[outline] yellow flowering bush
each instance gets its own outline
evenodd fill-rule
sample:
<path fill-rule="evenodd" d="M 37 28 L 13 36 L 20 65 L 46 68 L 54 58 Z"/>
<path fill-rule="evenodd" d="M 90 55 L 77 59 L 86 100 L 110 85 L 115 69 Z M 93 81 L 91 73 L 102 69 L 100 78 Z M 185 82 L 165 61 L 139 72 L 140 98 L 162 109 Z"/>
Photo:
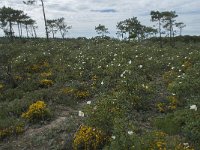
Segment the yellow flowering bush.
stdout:
<path fill-rule="evenodd" d="M 182 65 L 183 69 L 186 70 L 192 67 L 192 63 L 189 61 L 185 61 Z"/>
<path fill-rule="evenodd" d="M 91 85 L 92 89 L 95 89 L 97 82 L 97 76 L 95 75 L 93 76 L 92 77 L 92 81 Z"/>
<path fill-rule="evenodd" d="M 165 72 L 162 76 L 162 77 L 165 83 L 169 84 L 170 83 L 176 78 L 178 74 L 173 70 L 172 70 Z"/>
<path fill-rule="evenodd" d="M 4 88 L 4 85 L 0 83 L 0 90 Z"/>
<path fill-rule="evenodd" d="M 77 91 L 75 94 L 75 96 L 79 99 L 84 99 L 89 97 L 90 95 L 88 91 Z"/>
<path fill-rule="evenodd" d="M 97 129 L 87 126 L 83 125 L 84 126 L 81 126 L 79 130 L 76 132 L 74 136 L 73 147 L 76 150 L 80 149 L 83 150 L 96 150 L 100 148 L 104 143 L 106 139 L 106 137 L 105 135 L 101 130 Z"/>
<path fill-rule="evenodd" d="M 23 113 L 22 113 L 21 117 L 28 120 L 29 121 L 33 122 L 39 120 L 44 120 L 44 119 L 49 117 L 50 115 L 49 108 L 48 110 L 47 106 L 44 101 L 39 100 L 39 101 L 36 102 L 30 105 L 28 111 Z"/>
<path fill-rule="evenodd" d="M 153 133 L 154 139 L 150 145 L 150 150 L 167 150 L 167 144 L 165 140 L 165 139 L 167 135 L 167 134 L 161 131 L 157 131 Z"/>
<path fill-rule="evenodd" d="M 64 94 L 68 94 L 66 95 L 71 94 L 72 94 L 77 90 L 71 87 L 64 87 L 66 88 L 62 88 L 60 91 L 60 93 Z"/>
<path fill-rule="evenodd" d="M 35 64 L 32 65 L 28 67 L 28 70 L 34 73 L 40 72 L 42 69 L 43 68 L 45 68 L 49 67 L 49 63 L 46 61 L 42 61 L 42 62 Z"/>
<path fill-rule="evenodd" d="M 164 102 L 158 102 L 156 105 L 156 107 L 159 112 L 163 112 L 175 110 L 177 107 L 179 103 L 178 99 L 174 96 L 169 96 L 168 98 L 167 96 L 167 100 L 164 104 Z"/>
<path fill-rule="evenodd" d="M 156 107 L 159 112 L 165 112 L 165 103 L 160 102 L 156 104 Z"/>
<path fill-rule="evenodd" d="M 195 150 L 195 149 L 191 147 L 188 143 L 182 143 L 184 144 L 181 143 L 179 144 L 175 147 L 175 150 Z"/>
<path fill-rule="evenodd" d="M 53 85 L 53 81 L 48 79 L 44 79 L 40 80 L 40 86 L 45 87 L 49 87 Z"/>
<path fill-rule="evenodd" d="M 23 79 L 20 75 L 16 75 L 15 77 L 16 81 L 17 79 L 18 81 Z"/>
<path fill-rule="evenodd" d="M 168 99 L 169 104 L 168 107 L 169 110 L 175 110 L 176 109 L 179 102 L 177 98 L 174 96 L 169 96 Z"/>
<path fill-rule="evenodd" d="M 0 139 L 2 139 L 12 135 L 16 135 L 20 134 L 24 132 L 24 125 L 23 124 L 19 124 L 19 125 L 9 127 L 2 129 L 0 129 Z"/>
<path fill-rule="evenodd" d="M 41 77 L 45 77 L 46 78 L 52 76 L 52 72 L 50 71 L 46 72 L 44 72 L 40 74 Z"/>
<path fill-rule="evenodd" d="M 32 64 L 34 65 L 31 65 L 28 69 L 33 72 L 38 72 L 40 70 L 40 66 L 36 64 Z"/>

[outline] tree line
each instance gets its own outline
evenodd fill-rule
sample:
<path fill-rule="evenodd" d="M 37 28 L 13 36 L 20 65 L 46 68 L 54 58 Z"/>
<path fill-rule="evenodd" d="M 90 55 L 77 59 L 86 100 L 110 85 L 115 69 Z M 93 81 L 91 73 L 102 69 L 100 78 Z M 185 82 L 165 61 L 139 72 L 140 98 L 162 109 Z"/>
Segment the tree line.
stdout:
<path fill-rule="evenodd" d="M 157 24 L 152 27 L 142 25 L 140 21 L 135 17 L 134 17 L 118 22 L 116 26 L 117 30 L 117 36 L 123 39 L 134 40 L 141 41 L 148 38 L 159 36 L 160 46 L 161 47 L 163 46 L 162 37 L 164 35 L 169 37 L 171 46 L 175 45 L 174 37 L 177 33 L 177 29 L 176 31 L 175 28 L 179 29 L 180 37 L 182 34 L 182 30 L 186 25 L 182 22 L 176 22 L 176 19 L 178 16 L 175 11 L 162 11 L 164 12 L 156 11 L 151 11 L 150 13 L 151 17 L 151 21 Z M 5 7 L 0 8 L 0 28 L 4 30 L 5 35 L 12 38 L 16 35 L 14 31 L 13 26 L 18 26 L 18 36 L 22 38 L 23 30 L 25 28 L 26 37 L 37 37 L 36 28 L 37 30 L 36 21 L 26 14 L 21 10 L 15 10 L 9 7 Z M 43 13 L 46 35 L 47 40 L 51 34 L 53 39 L 58 32 L 64 40 L 67 31 L 73 27 L 69 26 L 65 23 L 65 19 L 63 17 L 56 19 L 46 19 L 45 8 L 43 0 L 27 0 L 22 2 L 27 5 L 34 5 L 36 1 L 40 1 L 41 3 Z M 95 28 L 96 32 L 102 36 L 109 34 L 108 29 L 103 25 L 100 24 Z"/>
<path fill-rule="evenodd" d="M 10 37 L 12 39 L 15 37 L 20 37 L 20 38 L 24 37 L 24 33 L 25 34 L 27 38 L 32 37 L 38 38 L 37 37 L 37 29 L 38 27 L 36 21 L 26 14 L 21 10 L 17 10 L 10 7 L 8 7 L 2 6 L 4 7 L 0 8 L 0 29 L 2 29 L 6 37 Z M 44 18 L 46 35 L 46 38 L 49 39 L 49 35 L 53 34 L 52 35 L 52 38 L 55 38 L 56 33 L 58 33 L 58 30 L 63 39 L 64 39 L 68 30 L 72 28 L 72 26 L 68 26 L 65 22 L 65 18 L 62 17 L 57 19 L 46 19 L 45 11 L 44 6 L 43 0 L 40 0 L 42 5 Z M 24 4 L 28 5 L 32 5 L 37 1 L 33 0 L 30 0 L 28 1 L 24 1 Z M 18 31 L 14 31 L 17 29 Z"/>
<path fill-rule="evenodd" d="M 18 31 L 18 35 L 20 37 L 24 36 L 23 35 L 24 30 L 25 30 L 27 37 L 32 36 L 37 37 L 36 30 L 37 26 L 36 25 L 36 21 L 32 19 L 31 18 L 31 17 L 26 14 L 22 11 L 20 10 L 16 10 L 9 7 L 5 7 L 0 8 L 0 27 L 4 32 L 6 37 L 7 36 L 13 38 L 15 36 L 18 36 L 16 35 L 15 35 L 14 26 L 17 26 Z"/>
<path fill-rule="evenodd" d="M 182 33 L 182 29 L 187 26 L 182 22 L 176 22 L 176 19 L 178 16 L 175 11 L 166 11 L 162 12 L 156 11 L 151 11 L 150 13 L 151 17 L 151 21 L 157 23 L 157 27 L 155 24 L 153 27 L 149 27 L 141 24 L 141 22 L 136 18 L 138 17 L 134 17 L 118 22 L 116 26 L 117 30 L 117 36 L 122 38 L 121 39 L 135 40 L 140 41 L 141 41 L 148 38 L 155 37 L 159 34 L 160 46 L 161 47 L 163 47 L 162 36 L 163 35 L 165 35 L 165 37 L 169 37 L 171 46 L 174 47 L 175 43 L 174 38 L 175 34 L 177 34 L 177 30 L 175 30 L 175 28 L 179 30 L 179 34 L 181 37 Z M 104 36 L 109 33 L 107 28 L 103 25 L 99 24 L 99 26 L 95 27 L 96 32 L 102 36 Z"/>

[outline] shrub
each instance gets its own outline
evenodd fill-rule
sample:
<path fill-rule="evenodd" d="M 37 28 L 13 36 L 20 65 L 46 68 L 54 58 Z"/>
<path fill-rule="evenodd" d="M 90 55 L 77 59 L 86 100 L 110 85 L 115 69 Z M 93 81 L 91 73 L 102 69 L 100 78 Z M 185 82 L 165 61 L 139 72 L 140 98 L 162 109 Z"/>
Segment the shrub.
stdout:
<path fill-rule="evenodd" d="M 79 99 L 85 99 L 89 97 L 90 95 L 88 91 L 77 91 L 75 94 L 75 96 Z"/>
<path fill-rule="evenodd" d="M 165 72 L 162 76 L 165 83 L 169 84 L 170 83 L 176 78 L 178 74 L 176 74 L 178 73 L 173 70 L 171 70 L 166 72 Z"/>
<path fill-rule="evenodd" d="M 4 86 L 1 82 L 0 84 L 0 89 L 1 91 L 4 87 Z"/>
<path fill-rule="evenodd" d="M 161 102 L 156 103 L 156 107 L 158 111 L 163 113 L 166 112 L 175 110 L 178 106 L 179 102 L 177 98 L 174 96 L 168 96 L 166 100 L 167 101 Z"/>
<path fill-rule="evenodd" d="M 199 148 L 200 146 L 200 141 L 199 143 L 200 139 L 200 126 L 199 128 L 200 123 L 200 119 L 196 118 L 198 119 L 196 119 L 192 121 L 187 122 L 183 129 L 183 132 L 187 138 L 188 139 L 192 141 L 197 145 L 198 145 Z"/>
<path fill-rule="evenodd" d="M 46 77 L 44 78 L 52 76 L 52 72 L 50 71 L 46 72 L 43 72 L 39 75 L 42 77 Z"/>
<path fill-rule="evenodd" d="M 22 113 L 21 117 L 31 122 L 34 122 L 40 120 L 44 120 L 48 118 L 49 116 L 50 118 L 50 113 L 48 108 L 47 107 L 47 106 L 44 101 L 39 100 L 39 101 L 36 102 L 30 105 L 28 111 L 23 113 Z"/>
<path fill-rule="evenodd" d="M 41 81 L 40 79 L 40 86 L 43 87 L 49 87 L 53 85 L 53 81 L 51 80 L 46 79 L 42 79 Z"/>
<path fill-rule="evenodd" d="M 18 124 L 18 125 L 5 128 L 1 129 L 0 130 L 0 140 L 12 135 L 18 135 L 24 132 L 24 124 Z"/>
<path fill-rule="evenodd" d="M 88 117 L 87 117 L 86 121 L 89 125 L 97 127 L 103 131 L 107 134 L 110 134 L 112 131 L 114 122 L 113 122 L 116 117 L 121 117 L 124 113 L 124 112 L 121 105 L 120 107 L 119 105 L 116 100 L 116 99 L 110 97 L 104 96 L 98 100 L 96 104 L 95 103 L 87 106 L 85 111 Z"/>
<path fill-rule="evenodd" d="M 106 139 L 106 137 L 104 133 L 100 130 L 95 128 L 83 125 L 84 126 L 81 126 L 79 130 L 75 133 L 74 137 L 73 146 L 75 150 L 79 150 L 77 149 L 84 150 L 96 150 L 100 148 L 102 148 L 102 146 L 103 146 Z"/>

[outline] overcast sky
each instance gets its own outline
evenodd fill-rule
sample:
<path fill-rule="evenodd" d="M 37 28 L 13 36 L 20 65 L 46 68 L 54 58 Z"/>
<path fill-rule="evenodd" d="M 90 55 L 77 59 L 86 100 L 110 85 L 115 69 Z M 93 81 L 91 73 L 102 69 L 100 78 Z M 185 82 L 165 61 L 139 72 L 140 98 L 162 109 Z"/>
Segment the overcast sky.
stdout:
<path fill-rule="evenodd" d="M 94 29 L 98 24 L 104 24 L 109 30 L 111 36 L 116 36 L 116 26 L 117 22 L 133 17 L 133 16 L 138 17 L 138 20 L 143 24 L 149 26 L 154 25 L 150 21 L 150 14 L 149 16 L 151 10 L 168 11 L 176 11 L 178 15 L 177 21 L 181 21 L 186 24 L 186 28 L 183 29 L 183 34 L 194 35 L 200 35 L 200 0 L 44 0 L 45 4 L 46 13 L 47 19 L 52 19 L 62 17 L 64 17 L 68 25 L 72 25 L 72 28 L 69 32 L 67 36 L 70 37 L 91 37 L 97 35 Z M 30 16 L 37 21 L 37 25 L 39 26 L 38 33 L 41 36 L 45 36 L 43 18 L 40 0 L 38 0 L 37 4 L 33 6 L 27 6 L 23 4 L 23 0 L 0 0 L 0 6 L 8 6 L 16 9 L 20 9 L 24 11 Z M 2 33 L 0 30 L 0 36 Z"/>

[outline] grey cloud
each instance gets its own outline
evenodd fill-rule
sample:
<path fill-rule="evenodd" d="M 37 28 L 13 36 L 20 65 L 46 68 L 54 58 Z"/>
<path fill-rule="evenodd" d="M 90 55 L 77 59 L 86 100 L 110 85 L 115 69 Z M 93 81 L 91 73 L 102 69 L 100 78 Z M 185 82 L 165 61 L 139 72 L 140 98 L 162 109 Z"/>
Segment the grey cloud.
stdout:
<path fill-rule="evenodd" d="M 48 6 L 47 4 L 47 9 L 50 9 L 54 11 L 62 11 L 71 12 L 75 12 L 77 11 L 70 6 L 71 5 L 65 4 L 62 5 L 58 4 L 49 4 Z"/>
<path fill-rule="evenodd" d="M 91 10 L 91 12 L 95 12 L 106 13 L 114 13 L 118 11 L 114 9 L 102 9 L 100 10 Z"/>

